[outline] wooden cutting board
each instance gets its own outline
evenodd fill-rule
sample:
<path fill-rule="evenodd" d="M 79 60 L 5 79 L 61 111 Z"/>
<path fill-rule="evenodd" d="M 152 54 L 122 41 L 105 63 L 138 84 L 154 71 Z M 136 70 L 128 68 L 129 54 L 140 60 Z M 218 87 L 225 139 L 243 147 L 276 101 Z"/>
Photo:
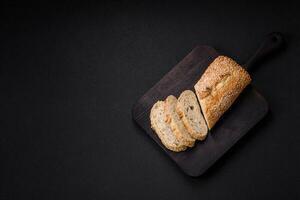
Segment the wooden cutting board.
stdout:
<path fill-rule="evenodd" d="M 132 115 L 134 120 L 167 154 L 188 176 L 198 176 L 202 174 L 211 166 L 229 149 L 256 124 L 265 116 L 268 111 L 268 104 L 261 94 L 260 95 L 252 85 L 248 86 L 242 93 L 231 107 L 216 124 L 214 128 L 209 132 L 205 141 L 197 141 L 194 147 L 179 153 L 173 152 L 165 148 L 156 134 L 151 128 L 149 116 L 151 108 L 156 101 L 163 100 L 169 95 L 175 95 L 177 98 L 183 90 L 189 89 L 194 91 L 193 87 L 208 66 L 219 54 L 214 48 L 207 46 L 196 46 L 190 53 L 139 99 L 132 109 Z M 282 46 L 282 37 L 279 33 L 274 33 L 269 35 L 254 55 L 245 66 L 248 69 L 256 63 L 260 59 L 273 52 Z"/>

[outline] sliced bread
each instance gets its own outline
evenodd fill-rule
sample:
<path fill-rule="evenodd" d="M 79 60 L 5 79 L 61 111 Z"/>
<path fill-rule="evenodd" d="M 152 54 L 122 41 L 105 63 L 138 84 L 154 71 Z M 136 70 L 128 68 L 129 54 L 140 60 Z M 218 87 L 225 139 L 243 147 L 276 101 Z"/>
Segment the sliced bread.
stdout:
<path fill-rule="evenodd" d="M 157 101 L 153 106 L 150 113 L 151 128 L 154 130 L 160 139 L 163 145 L 168 149 L 177 152 L 184 151 L 187 147 L 182 143 L 184 142 L 179 141 L 173 133 L 170 127 L 170 125 L 165 122 L 165 118 L 166 118 L 164 110 L 166 104 L 162 101 Z"/>
<path fill-rule="evenodd" d="M 175 96 L 171 95 L 166 98 L 165 102 L 166 122 L 171 125 L 170 126 L 174 134 L 178 140 L 183 142 L 184 144 L 185 145 L 189 147 L 193 147 L 195 142 L 195 139 L 191 137 L 184 125 L 182 121 L 176 111 L 177 98 Z"/>
<path fill-rule="evenodd" d="M 200 107 L 198 103 L 197 98 L 194 92 L 190 90 L 184 90 L 186 91 L 182 92 L 179 98 L 176 106 L 176 110 L 182 121 L 185 127 L 193 138 L 200 140 L 204 140 L 206 138 L 208 130 L 204 119 L 201 113 Z"/>

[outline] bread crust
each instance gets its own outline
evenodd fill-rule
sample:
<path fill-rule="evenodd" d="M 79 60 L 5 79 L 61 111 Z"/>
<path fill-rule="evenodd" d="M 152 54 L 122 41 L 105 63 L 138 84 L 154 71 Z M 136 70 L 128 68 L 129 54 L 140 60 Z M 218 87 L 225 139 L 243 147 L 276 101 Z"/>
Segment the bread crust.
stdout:
<path fill-rule="evenodd" d="M 233 103 L 246 86 L 252 81 L 248 72 L 232 59 L 228 57 L 224 56 L 218 56 L 208 67 L 200 79 L 194 87 L 197 96 L 203 113 L 209 129 L 211 129 L 219 119 L 228 109 Z"/>

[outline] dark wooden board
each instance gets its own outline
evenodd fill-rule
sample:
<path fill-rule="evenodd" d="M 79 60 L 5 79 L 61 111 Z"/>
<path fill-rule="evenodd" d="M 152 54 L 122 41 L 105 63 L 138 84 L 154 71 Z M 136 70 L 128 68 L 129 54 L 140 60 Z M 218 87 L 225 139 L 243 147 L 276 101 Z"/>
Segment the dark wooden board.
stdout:
<path fill-rule="evenodd" d="M 157 83 L 139 99 L 132 109 L 133 118 L 137 123 L 167 154 L 187 175 L 194 176 L 198 176 L 202 174 L 257 123 L 265 116 L 268 110 L 268 105 L 264 98 L 256 91 L 254 87 L 250 85 L 245 89 L 232 106 L 223 116 L 209 133 L 207 139 L 202 142 L 197 140 L 195 147 L 189 149 L 183 152 L 177 153 L 170 151 L 163 146 L 160 140 L 150 126 L 150 122 L 149 117 L 151 108 L 156 101 L 163 100 L 169 95 L 175 95 L 177 98 L 183 90 L 190 89 L 194 91 L 193 87 L 197 81 L 201 76 L 207 67 L 219 54 L 216 50 L 208 46 L 197 46 L 180 62 Z"/>

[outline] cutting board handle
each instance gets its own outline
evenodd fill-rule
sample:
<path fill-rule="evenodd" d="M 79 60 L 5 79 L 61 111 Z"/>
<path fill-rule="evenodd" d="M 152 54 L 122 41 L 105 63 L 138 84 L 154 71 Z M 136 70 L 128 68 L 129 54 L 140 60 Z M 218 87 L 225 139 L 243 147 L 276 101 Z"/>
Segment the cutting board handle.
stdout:
<path fill-rule="evenodd" d="M 268 34 L 261 44 L 257 51 L 255 53 L 248 61 L 244 66 L 247 71 L 251 71 L 254 67 L 256 63 L 266 57 L 275 52 L 284 46 L 284 38 L 282 34 L 278 32 L 276 32 Z"/>

